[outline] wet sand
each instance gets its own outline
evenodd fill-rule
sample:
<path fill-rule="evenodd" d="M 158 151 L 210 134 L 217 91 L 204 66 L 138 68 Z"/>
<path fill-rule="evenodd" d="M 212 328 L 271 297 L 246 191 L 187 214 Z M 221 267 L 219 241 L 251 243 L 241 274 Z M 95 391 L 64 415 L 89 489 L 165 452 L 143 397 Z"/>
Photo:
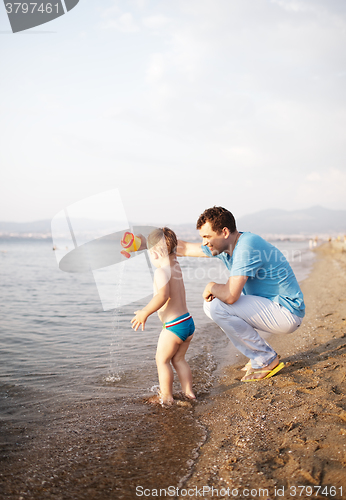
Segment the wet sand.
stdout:
<path fill-rule="evenodd" d="M 254 383 L 241 383 L 241 364 L 226 368 L 220 379 L 220 385 L 214 389 L 207 406 L 196 409 L 197 416 L 208 431 L 208 437 L 201 449 L 199 458 L 185 488 L 205 488 L 205 498 L 215 498 L 217 489 L 221 498 L 346 498 L 346 492 L 346 250 L 345 245 L 335 243 L 323 245 L 316 250 L 317 258 L 313 271 L 302 284 L 307 310 L 305 320 L 297 332 L 286 337 L 272 336 L 270 341 L 287 366 L 273 378 Z"/>
<path fill-rule="evenodd" d="M 176 393 L 176 402 L 173 408 L 164 408 L 157 404 L 151 404 L 149 396 L 133 398 L 93 398 L 71 403 L 39 399 L 37 394 L 12 386 L 5 386 L 0 393 L 2 413 L 8 416 L 0 421 L 0 499 L 65 499 L 123 499 L 128 500 L 136 498 L 136 488 L 153 489 L 157 487 L 181 486 L 188 476 L 198 455 L 198 450 L 206 437 L 206 431 L 194 417 L 195 403 L 187 401 Z M 213 368 L 207 353 L 191 361 L 197 385 L 196 392 L 202 399 L 211 384 L 211 372 Z"/>
<path fill-rule="evenodd" d="M 239 369 L 246 360 L 238 358 L 242 364 L 224 368 L 210 389 L 212 363 L 206 353 L 191 361 L 198 403 L 190 403 L 177 396 L 175 407 L 168 409 L 148 403 L 148 398 L 125 399 L 93 398 L 68 404 L 47 402 L 17 387 L 2 387 L 1 404 L 7 416 L 0 423 L 0 499 L 132 499 L 141 497 L 158 498 L 160 488 L 183 488 L 180 495 L 165 494 L 171 498 L 213 498 L 341 498 L 340 489 L 346 494 L 346 357 L 346 256 L 337 245 L 325 245 L 317 250 L 318 259 L 311 275 L 303 284 L 308 314 L 298 332 L 286 337 L 273 336 L 270 340 L 287 366 L 272 379 L 254 383 L 242 383 Z M 219 329 L 211 324 L 211 335 L 220 335 Z M 293 489 L 298 486 L 315 488 L 310 496 L 309 490 Z"/>

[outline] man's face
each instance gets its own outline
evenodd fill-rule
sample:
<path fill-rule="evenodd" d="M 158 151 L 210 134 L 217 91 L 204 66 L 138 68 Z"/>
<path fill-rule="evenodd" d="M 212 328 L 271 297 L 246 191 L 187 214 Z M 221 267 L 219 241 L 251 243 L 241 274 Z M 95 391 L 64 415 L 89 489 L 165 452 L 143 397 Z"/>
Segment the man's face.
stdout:
<path fill-rule="evenodd" d="M 208 246 L 213 256 L 217 255 L 221 253 L 226 250 L 227 250 L 228 246 L 226 238 L 224 233 L 217 234 L 217 233 L 213 231 L 209 222 L 207 222 L 200 228 L 199 233 L 203 240 L 203 246 Z"/>

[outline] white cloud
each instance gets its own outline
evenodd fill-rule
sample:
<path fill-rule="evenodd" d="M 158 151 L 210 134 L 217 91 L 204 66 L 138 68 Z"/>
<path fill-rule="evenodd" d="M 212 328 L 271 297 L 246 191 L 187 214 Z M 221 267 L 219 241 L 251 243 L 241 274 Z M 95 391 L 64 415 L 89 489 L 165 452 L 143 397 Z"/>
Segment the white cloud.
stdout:
<path fill-rule="evenodd" d="M 317 172 L 312 172 L 306 176 L 306 180 L 310 182 L 317 182 L 321 180 L 321 175 Z"/>
<path fill-rule="evenodd" d="M 310 7 L 301 0 L 300 1 L 296 0 L 271 0 L 272 3 L 277 5 L 285 10 L 289 12 L 296 12 L 294 13 L 302 12 L 306 12 L 309 8 Z"/>
<path fill-rule="evenodd" d="M 346 173 L 338 169 L 332 167 L 320 172 L 312 172 L 305 176 L 301 182 L 297 184 L 296 200 L 299 204 L 303 204 L 306 206 L 310 206 L 316 204 L 335 209 L 340 209 L 345 208 L 346 178 Z"/>
<path fill-rule="evenodd" d="M 152 83 L 160 82 L 163 78 L 164 74 L 164 69 L 165 65 L 164 64 L 165 58 L 163 54 L 159 53 L 156 53 L 151 55 L 149 64 L 146 71 L 146 78 L 147 82 Z"/>
<path fill-rule="evenodd" d="M 239 168 L 241 167 L 245 168 L 249 167 L 252 168 L 256 168 L 256 166 L 260 166 L 262 160 L 261 156 L 258 151 L 253 150 L 249 147 L 234 146 L 236 147 L 227 148 L 224 152 L 226 157 L 228 161 L 229 160 L 231 164 L 235 165 Z"/>
<path fill-rule="evenodd" d="M 277 0 L 273 2 L 266 0 L 185 0 L 153 2 L 149 0 L 106 0 L 100 3 L 86 2 L 82 25 L 86 34 L 82 40 L 69 25 L 59 46 L 48 36 L 44 45 L 27 45 L 24 37 L 14 37 L 16 44 L 7 42 L 4 63 L 7 69 L 2 78 L 2 162 L 5 166 L 6 178 L 0 187 L 0 204 L 19 219 L 22 206 L 30 207 L 33 215 L 26 211 L 21 218 L 40 218 L 39 207 L 27 200 L 29 193 L 42 204 L 56 208 L 110 187 L 128 186 L 137 181 L 138 196 L 131 199 L 131 219 L 142 213 L 143 191 L 150 198 L 153 176 L 166 176 L 169 186 L 172 169 L 185 182 L 174 185 L 179 194 L 189 199 L 191 207 L 205 208 L 205 204 L 224 204 L 239 213 L 273 207 L 294 209 L 322 203 L 331 208 L 344 204 L 346 145 L 344 138 L 346 126 L 346 88 L 344 80 L 346 64 L 346 2 L 342 0 Z M 173 221 L 176 214 L 168 204 L 164 215 Z M 19 204 L 7 186 L 12 186 L 24 200 Z M 181 219 L 185 218 L 186 207 L 181 207 Z M 96 15 L 101 25 L 94 31 Z M 152 209 L 148 204 L 146 215 L 149 219 Z M 57 173 L 53 181 L 51 170 Z"/>
<path fill-rule="evenodd" d="M 170 19 L 165 16 L 161 14 L 150 16 L 142 18 L 142 24 L 147 28 L 156 30 L 162 28 L 166 27 L 167 25 L 170 21 Z"/>
<path fill-rule="evenodd" d="M 131 11 L 122 12 L 117 4 L 104 10 L 99 14 L 103 20 L 100 26 L 103 29 L 113 29 L 125 33 L 134 33 L 139 31 L 143 27 L 155 32 L 159 31 L 167 27 L 171 20 L 166 16 L 162 14 L 157 14 L 149 16 L 141 16 L 140 10 L 137 14 L 136 19 Z"/>
<path fill-rule="evenodd" d="M 125 33 L 132 33 L 136 32 L 140 29 L 138 24 L 135 20 L 131 12 L 126 12 L 119 15 L 118 10 L 119 9 L 114 8 L 105 10 L 102 14 L 104 20 L 100 26 L 103 29 L 113 29 Z"/>

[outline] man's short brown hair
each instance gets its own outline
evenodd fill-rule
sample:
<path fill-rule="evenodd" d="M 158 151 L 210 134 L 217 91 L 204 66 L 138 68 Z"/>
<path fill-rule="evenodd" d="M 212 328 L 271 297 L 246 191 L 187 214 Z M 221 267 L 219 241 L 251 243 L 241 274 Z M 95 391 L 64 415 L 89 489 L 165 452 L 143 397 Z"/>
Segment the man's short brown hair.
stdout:
<path fill-rule="evenodd" d="M 176 235 L 172 230 L 166 227 L 158 228 L 154 230 L 148 235 L 147 244 L 149 249 L 153 247 L 162 241 L 164 241 L 167 247 L 168 253 L 169 254 L 175 253 L 178 243 Z"/>
<path fill-rule="evenodd" d="M 217 207 L 215 206 L 205 210 L 200 216 L 197 222 L 196 228 L 199 229 L 206 223 L 209 222 L 213 231 L 219 234 L 221 233 L 223 228 L 226 227 L 233 233 L 236 231 L 236 222 L 233 214 L 226 209 L 222 207 Z"/>

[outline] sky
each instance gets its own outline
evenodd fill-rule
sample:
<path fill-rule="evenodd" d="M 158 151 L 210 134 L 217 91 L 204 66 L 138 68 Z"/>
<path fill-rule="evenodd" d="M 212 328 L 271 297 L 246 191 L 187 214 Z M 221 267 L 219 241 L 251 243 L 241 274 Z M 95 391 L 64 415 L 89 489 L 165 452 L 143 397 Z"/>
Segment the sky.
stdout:
<path fill-rule="evenodd" d="M 346 1 L 340 0 L 101 0 L 95 2 L 80 0 L 77 6 L 64 16 L 33 29 L 13 34 L 4 7 L 0 4 L 0 127 L 1 147 L 0 220 L 18 222 L 51 219 L 65 207 L 111 189 L 118 189 L 128 219 L 136 223 L 175 224 L 195 222 L 203 210 L 216 204 L 228 208 L 237 217 L 267 209 L 296 210 L 318 205 L 331 209 L 346 209 Z"/>

